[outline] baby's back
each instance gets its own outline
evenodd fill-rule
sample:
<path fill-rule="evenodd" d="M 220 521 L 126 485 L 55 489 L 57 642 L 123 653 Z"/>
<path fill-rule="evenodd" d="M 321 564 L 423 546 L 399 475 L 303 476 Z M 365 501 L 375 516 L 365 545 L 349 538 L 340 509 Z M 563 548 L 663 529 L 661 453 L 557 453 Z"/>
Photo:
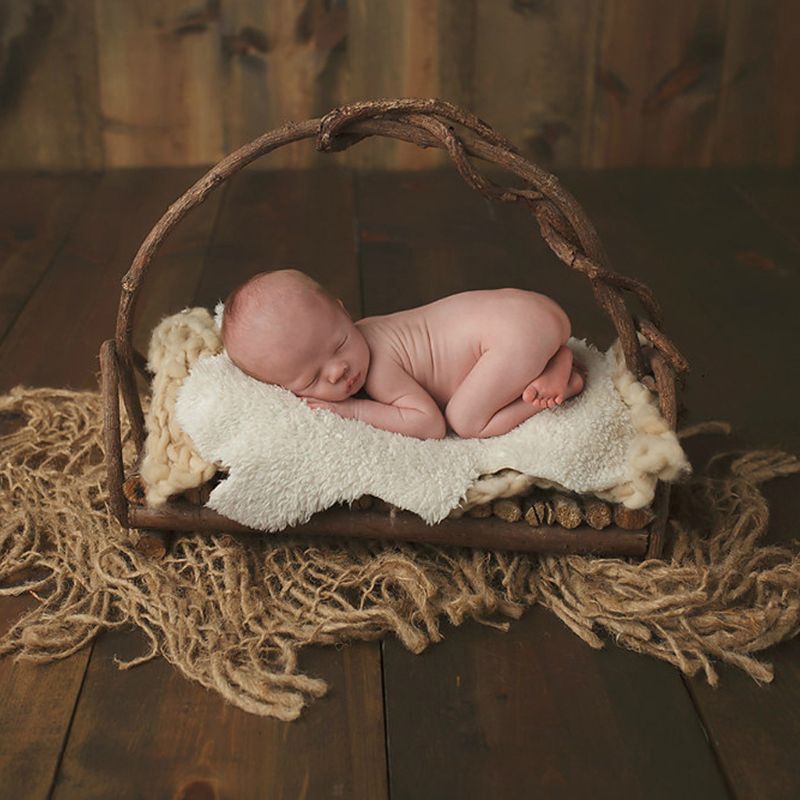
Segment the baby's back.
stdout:
<path fill-rule="evenodd" d="M 511 348 L 524 347 L 544 324 L 551 324 L 555 315 L 562 315 L 567 325 L 566 315 L 553 300 L 539 293 L 514 288 L 468 291 L 449 296 L 420 307 L 381 316 L 367 317 L 355 323 L 367 340 L 373 359 L 391 358 L 418 382 L 443 409 L 483 353 L 495 347 Z M 366 387 L 369 393 L 369 378 Z"/>

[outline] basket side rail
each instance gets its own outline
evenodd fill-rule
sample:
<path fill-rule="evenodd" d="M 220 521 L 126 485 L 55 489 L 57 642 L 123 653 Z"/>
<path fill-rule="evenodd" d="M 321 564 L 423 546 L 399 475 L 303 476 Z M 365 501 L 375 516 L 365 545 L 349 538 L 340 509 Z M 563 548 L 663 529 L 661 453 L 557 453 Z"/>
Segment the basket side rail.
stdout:
<path fill-rule="evenodd" d="M 123 493 L 124 469 L 122 455 L 122 443 L 120 417 L 119 378 L 119 368 L 114 340 L 110 339 L 103 342 L 100 349 L 101 391 L 103 407 L 103 431 L 108 490 L 110 507 L 117 520 L 126 528 L 130 527 L 128 514 L 129 508 L 128 502 Z"/>

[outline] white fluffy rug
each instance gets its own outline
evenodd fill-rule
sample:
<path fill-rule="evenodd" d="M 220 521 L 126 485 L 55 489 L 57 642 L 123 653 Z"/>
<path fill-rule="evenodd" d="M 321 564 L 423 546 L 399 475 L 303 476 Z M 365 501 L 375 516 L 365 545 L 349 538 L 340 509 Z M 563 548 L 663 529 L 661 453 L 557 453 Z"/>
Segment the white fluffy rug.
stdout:
<path fill-rule="evenodd" d="M 559 407 L 541 412 L 505 435 L 483 439 L 461 439 L 453 435 L 441 440 L 421 440 L 377 429 L 359 421 L 344 419 L 327 410 L 312 410 L 288 390 L 256 381 L 236 368 L 225 353 L 196 360 L 177 394 L 176 418 L 203 458 L 228 470 L 230 475 L 213 490 L 206 505 L 229 518 L 256 529 L 274 532 L 308 520 L 316 511 L 369 494 L 416 513 L 432 525 L 447 516 L 477 477 L 509 468 L 582 494 L 593 494 L 637 509 L 651 502 L 657 479 L 672 480 L 689 471 L 689 465 L 676 437 L 661 416 L 649 391 L 626 370 L 617 345 L 604 354 L 582 340 L 571 339 L 568 344 L 588 372 L 584 392 Z"/>

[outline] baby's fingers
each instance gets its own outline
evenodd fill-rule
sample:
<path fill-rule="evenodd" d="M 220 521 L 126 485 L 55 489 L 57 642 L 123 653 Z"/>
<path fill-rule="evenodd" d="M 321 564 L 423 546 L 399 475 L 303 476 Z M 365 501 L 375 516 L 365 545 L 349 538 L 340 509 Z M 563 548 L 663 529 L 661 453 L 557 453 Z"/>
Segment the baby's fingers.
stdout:
<path fill-rule="evenodd" d="M 306 398 L 302 398 L 302 401 L 311 409 L 325 408 L 329 405 L 322 401 L 315 400 Z"/>

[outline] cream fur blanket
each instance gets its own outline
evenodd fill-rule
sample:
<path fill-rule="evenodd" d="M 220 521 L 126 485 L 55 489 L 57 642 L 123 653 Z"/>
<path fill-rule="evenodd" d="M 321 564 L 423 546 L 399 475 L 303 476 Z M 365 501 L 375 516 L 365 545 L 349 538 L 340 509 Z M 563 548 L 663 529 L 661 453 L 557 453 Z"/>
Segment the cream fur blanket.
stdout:
<path fill-rule="evenodd" d="M 356 420 L 344 419 L 330 411 L 310 409 L 288 390 L 255 381 L 236 368 L 212 337 L 219 334 L 205 309 L 192 309 L 163 321 L 155 332 L 149 355 L 157 376 L 154 382 L 154 412 L 164 411 L 155 400 L 160 367 L 172 376 L 169 390 L 175 395 L 174 418 L 151 427 L 142 471 L 151 504 L 163 503 L 167 494 L 157 477 L 164 468 L 154 455 L 171 435 L 174 453 L 183 447 L 199 465 L 218 465 L 230 472 L 227 478 L 214 488 L 206 505 L 229 518 L 256 529 L 275 531 L 303 522 L 322 509 L 369 494 L 416 513 L 431 524 L 441 521 L 456 507 L 481 501 L 480 477 L 498 473 L 515 476 L 515 491 L 489 491 L 489 497 L 516 493 L 534 483 L 561 487 L 583 494 L 592 494 L 636 509 L 651 503 L 657 479 L 672 480 L 689 471 L 689 465 L 676 437 L 658 411 L 651 393 L 626 370 L 617 344 L 603 354 L 583 341 L 569 340 L 576 359 L 587 368 L 585 391 L 560 407 L 541 412 L 505 435 L 484 439 L 461 439 L 452 435 L 442 440 L 420 440 L 375 428 Z M 168 358 L 165 352 L 170 334 L 190 323 L 205 337 L 195 349 L 196 360 Z M 175 491 L 175 481 L 164 483 Z"/>

